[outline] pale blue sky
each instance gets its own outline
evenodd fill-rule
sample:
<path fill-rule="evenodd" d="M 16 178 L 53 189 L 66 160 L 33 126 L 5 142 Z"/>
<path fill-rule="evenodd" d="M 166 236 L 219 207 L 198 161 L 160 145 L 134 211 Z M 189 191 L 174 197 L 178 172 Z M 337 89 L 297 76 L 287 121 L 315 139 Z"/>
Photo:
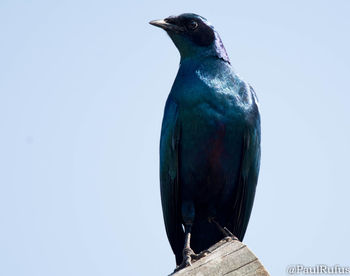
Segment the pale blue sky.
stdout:
<path fill-rule="evenodd" d="M 253 213 L 244 242 L 256 253 L 272 275 L 284 275 L 287 265 L 297 263 L 312 265 L 319 263 L 349 265 L 350 246 L 349 199 L 350 113 L 349 108 L 350 50 L 350 1 L 225 1 L 143 1 L 0 1 L 0 7 L 0 275 L 8 276 L 71 275 L 165 275 L 173 270 L 175 263 L 163 226 L 158 179 L 158 147 L 163 107 L 178 68 L 179 56 L 171 41 L 164 32 L 149 25 L 147 21 L 185 12 L 195 12 L 209 19 L 219 32 L 236 71 L 255 88 L 260 100 L 262 117 L 262 154 L 261 171 Z"/>

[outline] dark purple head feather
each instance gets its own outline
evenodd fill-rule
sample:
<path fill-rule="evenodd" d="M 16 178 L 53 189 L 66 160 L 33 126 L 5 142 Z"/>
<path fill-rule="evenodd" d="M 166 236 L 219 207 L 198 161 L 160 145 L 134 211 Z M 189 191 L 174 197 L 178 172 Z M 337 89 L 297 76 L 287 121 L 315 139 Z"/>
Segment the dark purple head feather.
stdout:
<path fill-rule="evenodd" d="M 214 28 L 204 17 L 191 13 L 186 13 L 178 16 L 171 16 L 163 20 L 154 21 L 150 22 L 151 24 L 162 28 L 167 31 L 167 32 L 180 52 L 182 59 L 189 57 L 200 56 L 215 56 L 229 63 L 230 63 L 228 56 L 220 37 Z"/>

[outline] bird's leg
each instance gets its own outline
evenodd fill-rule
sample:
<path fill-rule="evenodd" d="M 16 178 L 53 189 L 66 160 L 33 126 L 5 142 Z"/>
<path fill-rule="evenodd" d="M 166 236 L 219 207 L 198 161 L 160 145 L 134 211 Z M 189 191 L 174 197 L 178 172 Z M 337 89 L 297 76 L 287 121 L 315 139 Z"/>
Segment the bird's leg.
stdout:
<path fill-rule="evenodd" d="M 191 231 L 191 229 L 192 225 L 186 225 L 185 228 L 185 242 L 183 252 L 183 262 L 185 265 L 186 266 L 190 266 L 191 264 L 191 255 L 195 253 L 193 251 L 190 247 Z"/>
<path fill-rule="evenodd" d="M 198 260 L 210 253 L 210 251 L 208 250 L 204 250 L 197 254 L 190 248 L 190 241 L 191 235 L 190 230 L 191 232 L 191 227 L 190 225 L 188 236 L 186 236 L 185 239 L 185 246 L 184 251 L 186 250 L 190 252 L 190 256 L 192 260 Z M 187 250 L 186 248 L 187 245 Z M 188 240 L 187 238 L 188 237 Z"/>
<path fill-rule="evenodd" d="M 192 265 L 192 260 L 197 260 L 207 255 L 211 251 L 205 250 L 203 251 L 198 254 L 195 254 L 193 250 L 191 249 L 190 244 L 191 234 L 191 230 L 192 224 L 186 224 L 185 227 L 185 241 L 183 251 L 183 259 L 182 263 L 178 266 L 176 268 L 174 272 L 178 271 L 181 269 Z"/>
<path fill-rule="evenodd" d="M 192 225 L 190 224 L 186 224 L 185 227 L 185 239 L 183 251 L 183 259 L 182 263 L 178 266 L 176 268 L 174 272 L 191 265 L 191 255 L 195 253 L 193 251 L 190 247 L 191 229 Z"/>
<path fill-rule="evenodd" d="M 213 218 L 209 218 L 209 222 L 213 222 L 223 234 L 225 238 L 223 239 L 227 241 L 234 240 L 238 240 L 238 239 L 235 235 L 234 236 L 230 230 L 225 227 L 223 227 Z"/>

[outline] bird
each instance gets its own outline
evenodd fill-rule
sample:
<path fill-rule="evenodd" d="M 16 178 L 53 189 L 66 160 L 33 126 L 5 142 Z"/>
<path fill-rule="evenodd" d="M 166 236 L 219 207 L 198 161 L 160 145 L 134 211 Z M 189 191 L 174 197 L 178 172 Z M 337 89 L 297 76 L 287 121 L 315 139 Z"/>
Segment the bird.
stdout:
<path fill-rule="evenodd" d="M 243 240 L 252 210 L 260 167 L 261 145 L 261 133 L 259 103 L 254 89 L 237 74 L 233 68 L 219 34 L 209 21 L 200 15 L 189 13 L 185 13 L 177 16 L 170 16 L 162 20 L 154 20 L 149 23 L 166 31 L 180 53 L 180 63 L 178 71 L 165 105 L 160 138 L 160 191 L 164 222 L 167 236 L 176 260 L 176 267 L 175 271 L 191 265 L 195 261 L 209 253 L 208 248 L 222 239 L 234 239 Z"/>

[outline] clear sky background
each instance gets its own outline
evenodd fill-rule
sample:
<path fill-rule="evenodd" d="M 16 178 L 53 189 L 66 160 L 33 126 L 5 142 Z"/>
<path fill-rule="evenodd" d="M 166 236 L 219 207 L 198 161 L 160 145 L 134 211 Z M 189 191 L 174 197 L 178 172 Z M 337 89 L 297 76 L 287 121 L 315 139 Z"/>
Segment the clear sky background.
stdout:
<path fill-rule="evenodd" d="M 164 229 L 160 201 L 158 168 L 158 147 L 164 104 L 178 69 L 179 54 L 165 32 L 148 24 L 150 20 L 186 12 L 197 13 L 209 19 L 219 32 L 236 71 L 255 88 L 261 104 L 262 122 L 262 163 L 255 204 L 244 242 L 253 250 L 272 275 L 284 275 L 288 264 L 329 264 L 350 265 L 349 179 L 350 133 L 349 87 L 350 71 L 350 1 L 172 1 L 2 1 L 0 6 L 0 275 L 50 276 L 75 275 L 166 275 L 174 269 L 175 263 Z"/>

